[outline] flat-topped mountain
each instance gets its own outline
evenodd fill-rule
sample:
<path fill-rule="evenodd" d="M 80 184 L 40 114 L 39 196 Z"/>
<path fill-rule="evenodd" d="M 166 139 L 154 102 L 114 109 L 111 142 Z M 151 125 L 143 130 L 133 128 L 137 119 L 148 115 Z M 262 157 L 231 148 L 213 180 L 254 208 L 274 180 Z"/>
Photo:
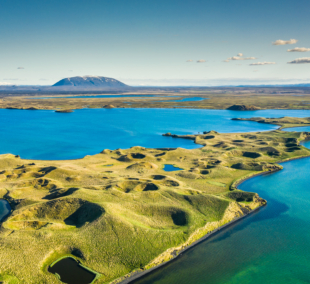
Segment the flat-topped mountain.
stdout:
<path fill-rule="evenodd" d="M 106 77 L 96 76 L 77 76 L 75 77 L 65 78 L 59 81 L 52 86 L 57 87 L 72 87 L 91 88 L 124 88 L 129 86 L 115 79 Z"/>

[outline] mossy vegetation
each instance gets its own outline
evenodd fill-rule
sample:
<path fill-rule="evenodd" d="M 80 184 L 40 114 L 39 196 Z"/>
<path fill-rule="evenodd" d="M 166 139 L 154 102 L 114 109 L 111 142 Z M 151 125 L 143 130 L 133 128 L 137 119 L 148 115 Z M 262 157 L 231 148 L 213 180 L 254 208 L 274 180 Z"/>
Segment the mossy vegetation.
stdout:
<path fill-rule="evenodd" d="M 243 177 L 266 171 L 272 171 L 282 168 L 275 163 L 281 160 L 310 155 L 309 151 L 298 143 L 308 137 L 309 133 L 277 131 L 238 134 L 221 134 L 214 132 L 185 136 L 201 145 L 201 148 L 190 150 L 180 148 L 167 150 L 136 147 L 125 150 L 105 150 L 101 153 L 78 160 L 62 161 L 46 161 L 24 160 L 12 154 L 0 155 L 0 197 L 9 201 L 14 211 L 0 227 L 0 275 L 5 283 L 58 283 L 57 278 L 46 270 L 49 265 L 63 256 L 71 255 L 102 276 L 95 283 L 118 282 L 123 276 L 136 270 L 148 268 L 170 259 L 182 249 L 211 231 L 265 203 L 257 194 L 243 192 L 235 189 L 234 184 Z M 163 164 L 171 164 L 184 169 L 180 171 L 167 172 L 163 170 Z"/>

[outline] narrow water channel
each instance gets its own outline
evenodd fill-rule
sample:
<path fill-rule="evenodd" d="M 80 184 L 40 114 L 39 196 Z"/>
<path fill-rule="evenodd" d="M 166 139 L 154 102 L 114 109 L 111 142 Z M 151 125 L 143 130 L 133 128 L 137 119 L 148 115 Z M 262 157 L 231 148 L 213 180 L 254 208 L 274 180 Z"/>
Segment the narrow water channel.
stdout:
<path fill-rule="evenodd" d="M 3 199 L 0 199 L 0 223 L 10 214 L 11 210 L 10 204 L 8 203 L 9 202 Z"/>

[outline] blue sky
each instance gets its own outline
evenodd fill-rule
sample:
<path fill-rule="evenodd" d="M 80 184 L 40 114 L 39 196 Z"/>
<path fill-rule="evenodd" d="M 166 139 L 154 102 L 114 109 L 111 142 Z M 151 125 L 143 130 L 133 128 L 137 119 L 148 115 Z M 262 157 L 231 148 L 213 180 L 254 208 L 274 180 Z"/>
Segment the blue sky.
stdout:
<path fill-rule="evenodd" d="M 285 0 L 233 0 L 189 0 L 151 0 L 84 0 L 45 0 L 0 0 L 0 82 L 23 85 L 35 84 L 44 85 L 51 84 L 65 77 L 91 75 L 112 77 L 133 85 L 210 85 L 291 82 L 310 82 L 310 63 L 292 64 L 287 63 L 299 58 L 310 58 L 310 51 L 302 52 L 287 52 L 288 48 L 310 48 L 310 23 L 309 16 L 310 0 L 291 1 Z M 299 41 L 293 44 L 273 45 L 276 40 L 289 41 L 291 38 Z M 241 53 L 236 60 L 224 61 Z M 265 65 L 249 65 L 260 62 Z M 239 60 L 252 57 L 256 59 Z"/>

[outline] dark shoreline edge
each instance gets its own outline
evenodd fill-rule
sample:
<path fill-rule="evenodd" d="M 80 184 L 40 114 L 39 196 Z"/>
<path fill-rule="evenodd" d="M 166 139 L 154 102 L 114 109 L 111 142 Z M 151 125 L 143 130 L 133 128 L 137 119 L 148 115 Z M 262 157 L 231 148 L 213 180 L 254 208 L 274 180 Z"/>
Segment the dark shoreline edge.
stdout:
<path fill-rule="evenodd" d="M 169 264 L 177 259 L 183 253 L 189 250 L 208 239 L 212 236 L 226 228 L 233 225 L 244 218 L 257 212 L 268 204 L 266 200 L 266 204 L 258 207 L 243 215 L 221 226 L 207 234 L 202 237 L 180 251 L 173 258 L 149 269 L 142 271 L 137 271 L 129 273 L 128 277 L 122 280 L 118 281 L 116 279 L 108 283 L 127 284 L 132 284 L 136 280 L 140 279 L 154 271 Z M 275 169 L 277 170 L 260 172 L 256 174 L 246 177 L 242 177 L 232 184 L 236 188 L 244 182 L 252 178 L 260 176 L 265 175 L 271 174 L 283 170 L 281 169 Z M 278 164 L 283 163 L 299 159 L 308 158 L 310 157 L 310 153 L 308 156 L 296 157 L 284 160 L 277 162 Z M 122 276 L 125 277 L 127 276 Z"/>
<path fill-rule="evenodd" d="M 119 282 L 115 282 L 111 281 L 110 283 L 125 284 L 129 284 L 133 283 L 133 281 L 137 280 L 162 267 L 169 264 L 177 259 L 183 253 L 189 250 L 208 239 L 212 236 L 222 231 L 223 229 L 233 225 L 244 218 L 258 211 L 262 208 L 266 206 L 267 204 L 260 206 L 241 216 L 221 226 L 207 234 L 202 237 L 191 244 L 180 251 L 174 257 L 169 260 L 162 263 L 147 270 L 141 271 L 132 272 L 130 276 L 123 280 Z M 116 281 L 118 280 L 113 280 Z"/>

